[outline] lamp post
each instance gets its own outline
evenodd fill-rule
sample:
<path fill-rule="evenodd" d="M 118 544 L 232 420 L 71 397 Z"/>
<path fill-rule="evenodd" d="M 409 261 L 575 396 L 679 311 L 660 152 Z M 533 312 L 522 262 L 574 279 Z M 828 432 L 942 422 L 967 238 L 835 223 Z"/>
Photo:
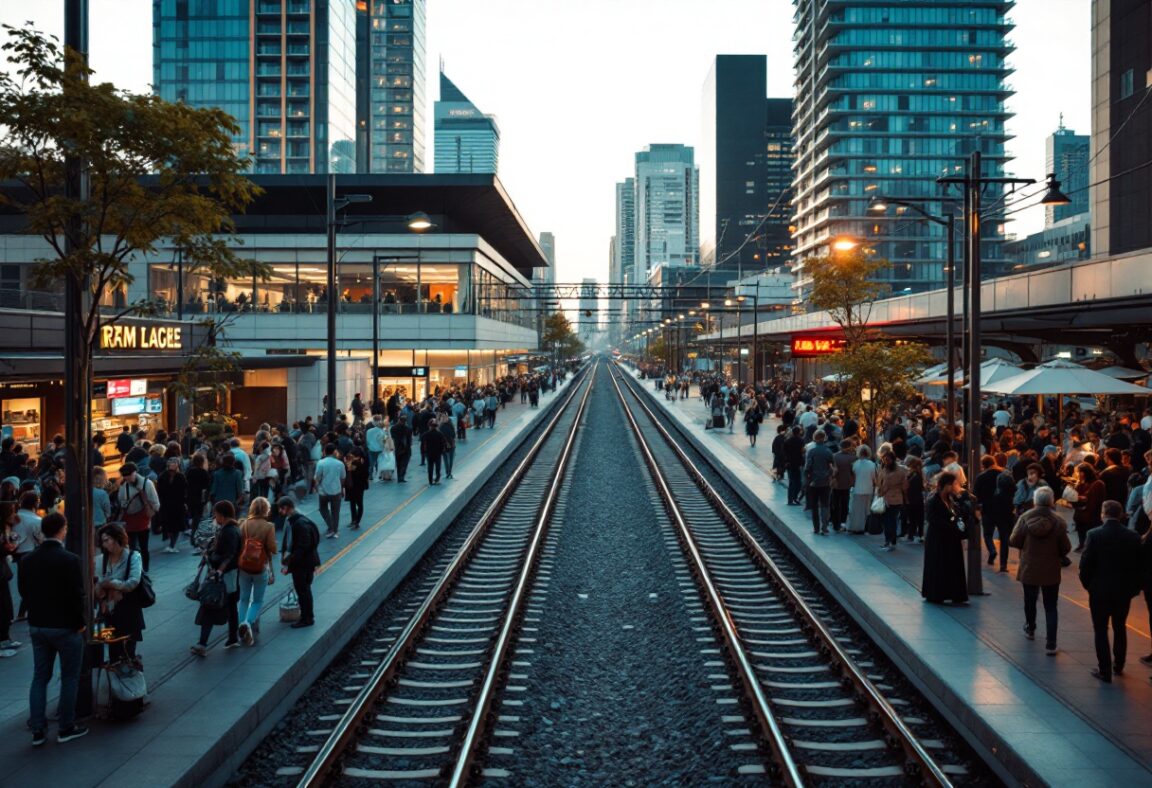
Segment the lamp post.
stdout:
<path fill-rule="evenodd" d="M 946 414 L 947 422 L 950 430 L 956 419 L 955 397 L 955 365 L 954 360 L 955 332 L 955 216 L 940 217 L 930 214 L 915 203 L 920 202 L 930 202 L 931 198 L 888 198 L 877 196 L 871 200 L 868 210 L 879 213 L 886 211 L 889 204 L 899 205 L 911 209 L 925 219 L 946 228 L 947 267 L 946 324 Z"/>
<path fill-rule="evenodd" d="M 336 339 L 337 281 L 336 272 L 337 264 L 335 247 L 337 213 L 353 203 L 367 203 L 372 201 L 372 196 L 367 194 L 351 194 L 336 198 L 336 173 L 329 173 L 327 180 L 327 253 L 328 260 L 327 283 L 327 395 L 326 424 L 329 431 L 334 430 L 336 405 L 336 368 L 337 344 Z"/>
<path fill-rule="evenodd" d="M 967 472 L 970 483 L 975 479 L 982 451 L 982 413 L 980 380 L 981 318 L 981 203 L 982 190 L 986 185 L 995 184 L 1016 186 L 1036 184 L 1035 179 L 1028 179 L 982 176 L 982 154 L 978 151 L 971 154 L 965 175 L 938 178 L 936 183 L 961 185 L 964 190 L 965 247 L 968 264 L 967 274 L 968 278 L 969 308 L 967 324 L 968 406 L 967 446 L 968 462 Z M 974 595 L 983 595 L 982 582 L 980 526 L 973 519 L 968 532 L 968 593 Z M 1060 183 L 1050 174 L 1047 181 L 1048 190 L 1040 204 L 1049 205 L 1069 204 L 1070 200 L 1059 190 Z"/>

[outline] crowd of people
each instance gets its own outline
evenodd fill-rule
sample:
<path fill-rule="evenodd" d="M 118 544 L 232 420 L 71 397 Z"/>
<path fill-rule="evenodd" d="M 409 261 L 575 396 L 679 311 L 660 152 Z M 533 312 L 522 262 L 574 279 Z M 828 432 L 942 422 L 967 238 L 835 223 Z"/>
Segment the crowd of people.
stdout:
<path fill-rule="evenodd" d="M 312 588 L 321 538 L 339 539 L 346 504 L 348 529 L 360 529 L 364 515 L 364 494 L 371 484 L 408 484 L 408 463 L 418 457 L 431 487 L 453 477 L 456 444 L 466 441 L 472 429 L 494 428 L 500 411 L 518 395 L 521 403 L 536 408 L 541 394 L 564 379 L 564 373 L 508 376 L 485 385 L 474 384 L 437 389 L 419 401 L 408 399 L 401 388 L 368 403 L 357 393 L 346 412 L 336 410 L 333 429 L 326 429 L 327 412 L 288 425 L 262 423 L 247 447 L 236 437 L 212 439 L 194 424 L 172 434 L 127 428 L 115 439 L 121 462 L 113 479 L 99 464 L 93 470 L 93 512 L 96 564 L 92 598 L 98 629 L 109 636 L 108 660 L 143 667 L 137 649 L 146 629 L 152 537 L 158 536 L 165 554 L 190 549 L 199 557 L 197 574 L 184 593 L 198 602 L 195 620 L 200 635 L 189 651 L 200 658 L 208 655 L 213 627 L 226 627 L 225 650 L 256 644 L 266 589 L 275 583 L 277 560 L 282 574 L 290 577 L 299 612 L 294 629 L 315 624 Z M 53 442 L 35 464 L 21 458 L 21 447 L 7 437 L 0 446 L 0 635 L 0 657 L 12 657 L 23 644 L 12 638 L 12 624 L 26 621 L 35 661 L 29 722 L 35 746 L 46 741 L 45 692 L 58 658 L 63 681 L 58 740 L 66 741 L 88 732 L 75 723 L 75 695 L 85 634 L 85 599 L 79 557 L 65 548 L 68 525 L 63 512 L 63 439 Z M 316 495 L 322 528 L 298 510 L 300 503 Z M 10 586 L 15 569 L 20 606 L 14 610 Z M 93 463 L 103 463 L 103 453 L 93 451 Z M 97 435 L 92 446 L 99 447 L 107 438 Z"/>
<path fill-rule="evenodd" d="M 741 419 L 752 448 L 764 421 L 774 421 L 771 477 L 787 488 L 786 503 L 809 511 L 814 534 L 881 535 L 880 551 L 893 551 L 902 543 L 922 543 L 924 554 L 921 594 L 930 603 L 969 604 L 964 554 L 970 528 L 981 536 L 988 565 L 1008 573 L 1010 549 L 1018 550 L 1017 579 L 1024 588 L 1024 636 L 1033 639 L 1037 630 L 1037 604 L 1044 605 L 1046 654 L 1057 655 L 1057 603 L 1063 571 L 1072 565 L 1070 553 L 1080 553 L 1079 580 L 1088 592 L 1099 663 L 1092 675 L 1107 683 L 1124 671 L 1127 655 L 1126 623 L 1132 598 L 1143 593 L 1152 627 L 1152 478 L 1152 411 L 1137 405 L 1084 411 L 1078 402 L 1062 410 L 1052 401 L 1040 405 L 1035 398 L 1007 398 L 987 405 L 981 415 L 980 466 L 971 472 L 964 467 L 970 441 L 958 419 L 951 425 L 940 403 L 921 397 L 885 414 L 870 436 L 862 419 L 836 408 L 836 384 L 775 380 L 740 386 L 724 375 L 699 372 L 675 374 L 651 364 L 639 370 L 671 399 L 684 399 L 695 385 L 703 404 L 705 429 L 733 429 Z M 1152 668 L 1152 653 L 1139 659 Z"/>

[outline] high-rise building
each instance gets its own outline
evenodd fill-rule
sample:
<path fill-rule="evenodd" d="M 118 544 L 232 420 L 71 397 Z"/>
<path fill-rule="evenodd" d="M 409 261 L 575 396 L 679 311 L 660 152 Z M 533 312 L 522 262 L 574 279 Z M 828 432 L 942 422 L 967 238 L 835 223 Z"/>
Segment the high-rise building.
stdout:
<path fill-rule="evenodd" d="M 554 284 L 556 281 L 556 269 L 555 240 L 553 232 L 540 232 L 538 243 L 548 263 L 548 267 L 541 269 L 534 269 L 534 274 L 539 273 L 541 282 L 547 284 Z"/>
<path fill-rule="evenodd" d="M 615 233 L 613 239 L 613 255 L 617 277 L 610 277 L 610 282 L 616 284 L 637 284 L 635 254 L 636 232 L 636 182 L 634 178 L 627 178 L 615 185 Z"/>
<path fill-rule="evenodd" d="M 694 161 L 694 148 L 678 144 L 655 144 L 635 155 L 635 239 L 634 250 L 637 281 L 644 282 L 655 267 L 662 265 L 699 265 L 699 173 Z"/>
<path fill-rule="evenodd" d="M 494 117 L 482 113 L 452 81 L 441 70 L 440 77 L 440 98 L 434 105 L 434 148 L 436 173 L 498 173 L 499 129 Z"/>
<path fill-rule="evenodd" d="M 768 248 L 777 264 L 790 245 L 791 129 L 792 100 L 766 98 L 767 61 L 764 55 L 717 55 L 704 84 L 703 126 L 698 159 L 701 170 L 700 197 L 701 225 L 701 265 L 730 272 L 736 277 L 765 268 Z"/>
<path fill-rule="evenodd" d="M 1114 255 L 1152 247 L 1152 180 L 1145 165 L 1152 159 L 1152 112 L 1146 102 L 1152 86 L 1152 0 L 1095 0 L 1092 4 L 1092 118 L 1091 201 L 1093 254 Z"/>
<path fill-rule="evenodd" d="M 1013 93 L 1005 80 L 1010 71 L 1006 59 L 1014 47 L 1006 37 L 1014 25 L 1006 15 L 1014 4 L 1011 0 L 950 0 L 879 4 L 862 0 L 794 0 L 796 89 L 794 119 L 796 154 L 793 195 L 796 286 L 801 297 L 811 283 L 802 263 L 806 257 L 827 254 L 835 236 L 850 236 L 893 265 L 886 275 L 895 292 L 938 288 L 944 280 L 945 228 L 903 210 L 878 217 L 867 210 L 872 196 L 931 198 L 943 196 L 937 177 L 964 173 L 970 153 L 983 153 L 983 177 L 1005 176 L 1008 111 L 1004 102 Z M 988 221 L 983 227 L 983 276 L 998 275 L 1006 264 L 1001 223 Z M 946 213 L 951 206 L 934 199 L 921 207 L 935 215 Z M 983 194 L 987 205 L 999 197 L 991 187 Z"/>
<path fill-rule="evenodd" d="M 362 172 L 383 173 L 424 173 L 426 25 L 426 0 L 356 0 L 359 16 L 357 30 L 357 63 L 361 78 L 357 83 L 356 101 L 357 139 L 357 169 Z"/>
<path fill-rule="evenodd" d="M 1061 191 L 1071 199 L 1070 204 L 1045 206 L 1045 227 L 1050 228 L 1056 223 L 1070 217 L 1088 213 L 1089 200 L 1088 187 L 1089 135 L 1076 135 L 1073 130 L 1065 128 L 1061 119 L 1060 127 L 1046 139 L 1046 172 L 1054 174 L 1056 179 L 1061 182 Z"/>
<path fill-rule="evenodd" d="M 354 172 L 355 168 L 355 67 L 356 33 L 354 0 L 252 0 L 248 3 L 202 3 L 183 0 L 153 0 L 153 88 L 160 97 L 197 107 L 218 107 L 236 118 L 240 129 L 234 140 L 237 150 L 252 157 L 252 170 L 257 173 L 305 173 Z"/>

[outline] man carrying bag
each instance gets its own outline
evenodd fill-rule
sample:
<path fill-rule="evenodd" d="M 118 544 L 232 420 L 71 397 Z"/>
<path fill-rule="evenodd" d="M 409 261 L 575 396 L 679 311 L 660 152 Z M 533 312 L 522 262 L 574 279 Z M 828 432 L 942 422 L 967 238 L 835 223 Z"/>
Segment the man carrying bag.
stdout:
<path fill-rule="evenodd" d="M 294 500 L 286 496 L 280 498 L 277 503 L 280 514 L 285 520 L 285 536 L 282 553 L 282 574 L 291 575 L 294 589 L 300 608 L 300 619 L 291 624 L 291 628 L 302 628 L 314 625 L 314 606 L 311 588 L 315 572 L 321 563 L 318 554 L 320 535 L 318 527 L 306 517 L 296 512 Z"/>

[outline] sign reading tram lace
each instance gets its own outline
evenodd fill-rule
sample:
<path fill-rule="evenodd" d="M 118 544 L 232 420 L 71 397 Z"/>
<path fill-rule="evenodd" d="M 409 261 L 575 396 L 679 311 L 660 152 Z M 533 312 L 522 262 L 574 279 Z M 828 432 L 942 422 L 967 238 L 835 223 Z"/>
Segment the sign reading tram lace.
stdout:
<path fill-rule="evenodd" d="M 842 351 L 846 341 L 842 338 L 829 337 L 824 335 L 806 335 L 798 334 L 792 336 L 791 349 L 791 357 L 796 358 L 810 358 L 831 355 Z"/>
<path fill-rule="evenodd" d="M 182 327 L 173 325 L 126 325 L 116 324 L 100 326 L 99 345 L 100 350 L 159 351 L 180 351 L 183 345 Z"/>

